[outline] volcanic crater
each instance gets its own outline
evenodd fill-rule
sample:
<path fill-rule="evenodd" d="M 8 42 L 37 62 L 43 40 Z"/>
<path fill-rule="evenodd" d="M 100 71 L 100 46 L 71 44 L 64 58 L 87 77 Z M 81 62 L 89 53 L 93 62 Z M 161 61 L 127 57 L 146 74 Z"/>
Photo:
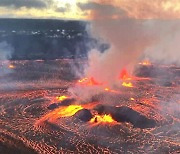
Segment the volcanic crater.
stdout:
<path fill-rule="evenodd" d="M 4 153 L 94 153 L 178 153 L 180 148 L 180 135 L 179 131 L 180 125 L 180 99 L 179 95 L 180 89 L 180 68 L 173 66 L 164 66 L 156 64 L 152 64 L 148 65 L 138 64 L 134 77 L 122 82 L 121 86 L 113 88 L 105 87 L 101 92 L 96 95 L 91 96 L 87 101 L 78 96 L 77 97 L 71 94 L 68 89 L 79 83 L 82 89 L 85 86 L 97 86 L 99 83 L 94 79 L 77 79 L 71 72 L 71 67 L 75 63 L 71 60 L 57 60 L 55 61 L 11 61 L 12 65 L 15 66 L 11 74 L 5 74 L 6 81 L 1 81 L 0 104 L 0 150 Z M 47 66 L 55 69 L 46 70 Z M 68 80 L 64 79 L 64 76 L 68 76 Z M 37 62 L 39 67 L 36 67 Z"/>

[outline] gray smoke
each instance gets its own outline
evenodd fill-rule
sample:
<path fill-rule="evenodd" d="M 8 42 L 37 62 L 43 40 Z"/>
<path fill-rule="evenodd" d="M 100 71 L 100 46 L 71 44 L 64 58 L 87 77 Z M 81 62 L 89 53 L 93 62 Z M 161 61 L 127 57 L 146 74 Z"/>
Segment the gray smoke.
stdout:
<path fill-rule="evenodd" d="M 4 42 L 0 42 L 0 60 L 9 60 L 11 57 L 13 50 L 13 49 L 7 42 L 3 41 Z"/>
<path fill-rule="evenodd" d="M 89 52 L 89 66 L 86 70 L 86 76 L 93 77 L 99 81 L 112 84 L 116 83 L 121 70 L 125 67 L 131 74 L 135 66 L 141 57 L 144 55 L 144 57 L 149 59 L 154 62 L 170 64 L 180 64 L 180 46 L 178 42 L 180 39 L 180 29 L 179 31 L 180 24 L 180 20 L 143 20 L 131 19 L 125 18 L 127 19 L 112 20 L 95 20 L 92 25 L 93 29 L 93 33 L 100 36 L 111 45 L 110 49 L 103 53 L 97 50 L 93 50 Z"/>
<path fill-rule="evenodd" d="M 0 70 L 0 75 L 1 77 L 13 71 L 11 70 L 13 69 L 9 69 L 8 66 L 10 65 L 10 61 L 9 61 L 11 58 L 13 51 L 13 49 L 7 42 L 3 41 L 4 42 L 0 42 L 0 65 L 1 63 Z M 5 80 L 4 76 L 3 79 Z"/>
<path fill-rule="evenodd" d="M 180 66 L 180 46 L 179 42 L 180 38 L 180 28 L 179 30 L 180 24 L 180 20 L 174 20 L 170 21 L 166 20 L 168 21 L 161 21 L 155 22 L 155 25 L 157 25 L 156 32 L 155 30 L 158 40 L 159 41 L 155 43 L 148 47 L 145 51 L 145 57 L 149 59 L 153 62 L 163 64 L 175 64 L 179 66 Z"/>
<path fill-rule="evenodd" d="M 88 26 L 89 34 L 98 39 L 109 44 L 110 48 L 103 52 L 97 49 L 89 50 L 88 59 L 88 67 L 85 68 L 85 76 L 90 78 L 93 77 L 97 82 L 104 83 L 106 86 L 111 87 L 121 85 L 119 80 L 120 72 L 125 68 L 131 75 L 133 72 L 135 67 L 139 61 L 142 57 L 147 58 L 154 62 L 165 63 L 179 63 L 180 55 L 178 42 L 180 35 L 179 30 L 180 24 L 180 20 L 176 20 L 144 19 L 138 19 L 130 18 L 127 12 L 121 8 L 118 8 L 112 5 L 96 3 L 84 4 L 80 3 L 79 6 L 82 10 L 86 10 L 91 11 L 91 16 L 92 20 L 90 29 Z M 81 97 L 87 93 L 87 96 L 93 94 L 96 90 L 85 90 L 84 88 L 82 93 L 80 87 L 73 91 L 78 91 L 77 93 L 81 95 Z M 107 11 L 108 7 L 111 11 Z M 93 89 L 98 89 L 96 87 Z M 99 90 L 97 90 L 98 94 Z"/>

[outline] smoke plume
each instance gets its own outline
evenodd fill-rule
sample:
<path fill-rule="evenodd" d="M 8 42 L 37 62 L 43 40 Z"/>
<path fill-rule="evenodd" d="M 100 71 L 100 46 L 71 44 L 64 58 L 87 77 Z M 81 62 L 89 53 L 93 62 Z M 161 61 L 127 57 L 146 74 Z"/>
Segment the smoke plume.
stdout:
<path fill-rule="evenodd" d="M 115 5 L 109 1 L 98 1 L 100 2 L 79 3 L 78 5 L 80 9 L 84 11 L 89 13 L 89 17 L 91 20 L 91 26 L 87 28 L 89 34 L 102 42 L 109 44 L 109 48 L 103 52 L 95 48 L 88 53 L 88 65 L 85 69 L 84 77 L 92 78 L 99 83 L 103 83 L 103 88 L 106 86 L 111 88 L 116 87 L 120 85 L 121 86 L 119 78 L 122 70 L 125 69 L 131 74 L 133 73 L 134 69 L 138 62 L 144 58 L 149 59 L 154 62 L 171 64 L 172 63 L 180 64 L 180 54 L 179 50 L 180 46 L 178 43 L 180 36 L 180 20 L 176 20 L 174 14 L 172 20 L 171 18 L 170 11 L 172 8 L 165 10 L 164 7 L 164 3 L 158 3 L 158 6 L 153 3 L 157 7 L 156 10 L 160 10 L 161 14 L 159 15 L 146 12 L 146 19 L 140 17 L 143 16 L 132 16 L 125 2 L 121 3 L 116 3 L 119 5 Z M 71 88 L 71 92 L 81 96 L 81 98 L 87 98 L 92 96 L 101 92 L 101 88 L 97 86 L 90 88 L 84 88 L 76 86 L 75 88 Z M 135 13 L 138 14 L 143 14 L 142 9 Z M 143 7 L 147 8 L 147 3 L 143 3 Z M 168 18 L 166 20 L 166 14 L 168 14 Z M 140 6 L 138 4 L 137 8 Z"/>
<path fill-rule="evenodd" d="M 13 70 L 8 69 L 9 61 L 11 58 L 12 52 L 13 54 L 13 49 L 7 42 L 3 41 L 4 42 L 0 42 L 0 59 L 2 67 L 1 66 L 0 76 L 2 76 L 12 71 Z"/>
<path fill-rule="evenodd" d="M 97 3 L 93 2 L 89 3 L 80 3 L 79 6 L 82 10 L 86 11 L 90 11 L 90 17 L 92 20 L 92 26 L 90 32 L 93 36 L 106 42 L 110 44 L 110 48 L 103 53 L 96 49 L 91 50 L 88 56 L 89 62 L 89 66 L 85 71 L 86 76 L 95 78 L 99 82 L 108 83 L 106 84 L 112 85 L 116 83 L 119 76 L 121 70 L 125 68 L 132 74 L 134 67 L 137 63 L 140 58 L 144 56 L 151 59 L 152 61 L 156 61 L 166 63 L 179 63 L 180 54 L 178 42 L 180 35 L 178 28 L 180 26 L 180 22 L 178 20 L 147 19 L 142 19 L 132 18 L 127 10 L 123 7 L 118 7 L 112 4 L 108 1 L 104 1 L 107 3 Z M 169 10 L 166 11 L 162 10 L 165 7 L 158 7 L 165 15 Z"/>
<path fill-rule="evenodd" d="M 11 56 L 13 50 L 11 46 L 10 45 L 9 46 L 7 42 L 3 41 L 4 42 L 0 42 L 0 60 L 8 60 L 12 57 Z"/>
<path fill-rule="evenodd" d="M 93 50 L 89 52 L 89 66 L 86 71 L 86 75 L 89 76 L 94 77 L 97 81 L 101 82 L 114 84 L 118 78 L 122 69 L 126 68 L 127 69 L 131 72 L 133 71 L 133 66 L 137 63 L 138 59 L 147 46 L 151 46 L 149 45 L 152 44 L 153 40 L 149 38 L 151 38 L 151 33 L 147 30 L 144 22 L 142 21 L 138 21 L 131 19 L 125 19 L 115 20 L 111 19 L 113 20 L 107 20 L 95 21 L 93 24 L 93 31 L 100 35 L 103 39 L 110 44 L 110 48 L 106 51 L 102 53 L 101 52 L 97 50 Z"/>
<path fill-rule="evenodd" d="M 146 58 L 150 59 L 151 61 L 155 63 L 166 64 L 174 64 L 180 66 L 180 46 L 179 42 L 180 38 L 180 30 L 179 28 L 180 24 L 180 20 L 171 20 L 173 21 L 168 20 L 170 21 L 166 21 L 155 23 L 158 25 L 160 25 L 161 29 L 156 30 L 156 35 L 159 34 L 157 37 L 159 37 L 159 41 L 158 42 L 153 44 L 146 49 L 144 54 Z"/>

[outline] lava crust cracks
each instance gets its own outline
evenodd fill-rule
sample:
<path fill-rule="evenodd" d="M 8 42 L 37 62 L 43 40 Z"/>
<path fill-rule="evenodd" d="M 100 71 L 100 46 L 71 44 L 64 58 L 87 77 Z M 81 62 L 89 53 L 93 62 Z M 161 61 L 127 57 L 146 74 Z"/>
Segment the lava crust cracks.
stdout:
<path fill-rule="evenodd" d="M 32 61 L 16 61 L 15 65 L 17 70 L 13 72 L 13 76 L 9 77 L 8 83 L 14 86 L 14 88 L 6 86 L 4 90 L 5 82 L 0 82 L 1 89 L 0 94 L 0 146 L 3 153 L 7 153 L 7 147 L 9 148 L 8 153 L 54 153 L 137 153 L 178 153 L 180 148 L 180 136 L 179 132 L 180 124 L 180 109 L 179 111 L 180 100 L 179 67 L 163 67 L 157 66 L 160 70 L 166 69 L 166 72 L 171 74 L 169 78 L 160 82 L 155 66 L 144 66 L 138 70 L 136 79 L 132 81 L 133 87 L 122 87 L 114 89 L 105 88 L 103 92 L 86 101 L 72 96 L 68 89 L 74 85 L 76 81 L 69 73 L 67 61 L 60 60 L 52 62 L 58 69 L 53 72 L 48 72 L 44 71 L 46 66 L 51 67 L 51 62 L 41 62 L 40 69 L 36 68 Z M 21 80 L 26 73 L 34 79 L 28 78 L 28 81 Z M 69 78 L 66 80 L 60 77 L 56 77 L 59 73 L 62 77 L 66 74 Z M 36 81 L 32 75 L 33 72 L 38 77 Z M 44 77 L 39 77 L 42 69 Z M 30 73 L 27 68 L 31 68 Z M 163 72 L 160 77 L 163 78 Z M 68 63 L 72 63 L 70 60 Z M 148 67 L 148 69 L 143 68 Z"/>

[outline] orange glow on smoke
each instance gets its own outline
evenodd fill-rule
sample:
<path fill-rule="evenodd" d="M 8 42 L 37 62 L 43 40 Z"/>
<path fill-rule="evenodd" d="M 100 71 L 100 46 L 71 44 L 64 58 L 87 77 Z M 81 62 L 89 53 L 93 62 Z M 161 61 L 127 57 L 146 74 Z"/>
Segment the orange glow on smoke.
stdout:
<path fill-rule="evenodd" d="M 82 83 L 87 82 L 88 78 L 84 78 L 77 81 L 80 83 Z"/>
<path fill-rule="evenodd" d="M 90 78 L 84 78 L 80 80 L 78 80 L 78 83 L 82 85 L 92 86 L 95 85 L 101 85 L 103 84 L 98 82 L 92 77 Z"/>
<path fill-rule="evenodd" d="M 127 87 L 133 87 L 133 84 L 130 82 L 126 83 L 128 82 L 124 82 L 123 81 L 122 86 Z"/>
<path fill-rule="evenodd" d="M 103 89 L 106 91 L 112 91 L 108 88 Z"/>
<path fill-rule="evenodd" d="M 106 115 L 96 115 L 89 121 L 92 123 L 96 122 L 97 123 L 111 123 L 115 122 L 111 116 L 112 115 L 108 115 L 104 114 Z"/>
<path fill-rule="evenodd" d="M 149 60 L 145 60 L 145 61 L 138 63 L 141 65 L 148 66 L 152 65 L 150 61 Z"/>
<path fill-rule="evenodd" d="M 120 79 L 125 80 L 131 80 L 131 78 L 126 69 L 123 69 L 120 74 Z"/>
<path fill-rule="evenodd" d="M 68 99 L 68 97 L 63 95 L 64 96 L 58 96 L 55 98 L 59 101 L 62 101 Z"/>
<path fill-rule="evenodd" d="M 118 91 L 110 89 L 111 88 L 107 88 L 103 89 L 107 92 L 118 93 L 120 93 Z"/>
<path fill-rule="evenodd" d="M 132 80 L 132 76 L 131 78 L 126 69 L 123 69 L 120 74 L 120 79 L 123 80 L 124 80 L 124 82 L 123 81 L 122 86 L 127 87 L 133 87 L 133 84 L 130 82 L 125 82 L 125 81 L 129 80 Z"/>

